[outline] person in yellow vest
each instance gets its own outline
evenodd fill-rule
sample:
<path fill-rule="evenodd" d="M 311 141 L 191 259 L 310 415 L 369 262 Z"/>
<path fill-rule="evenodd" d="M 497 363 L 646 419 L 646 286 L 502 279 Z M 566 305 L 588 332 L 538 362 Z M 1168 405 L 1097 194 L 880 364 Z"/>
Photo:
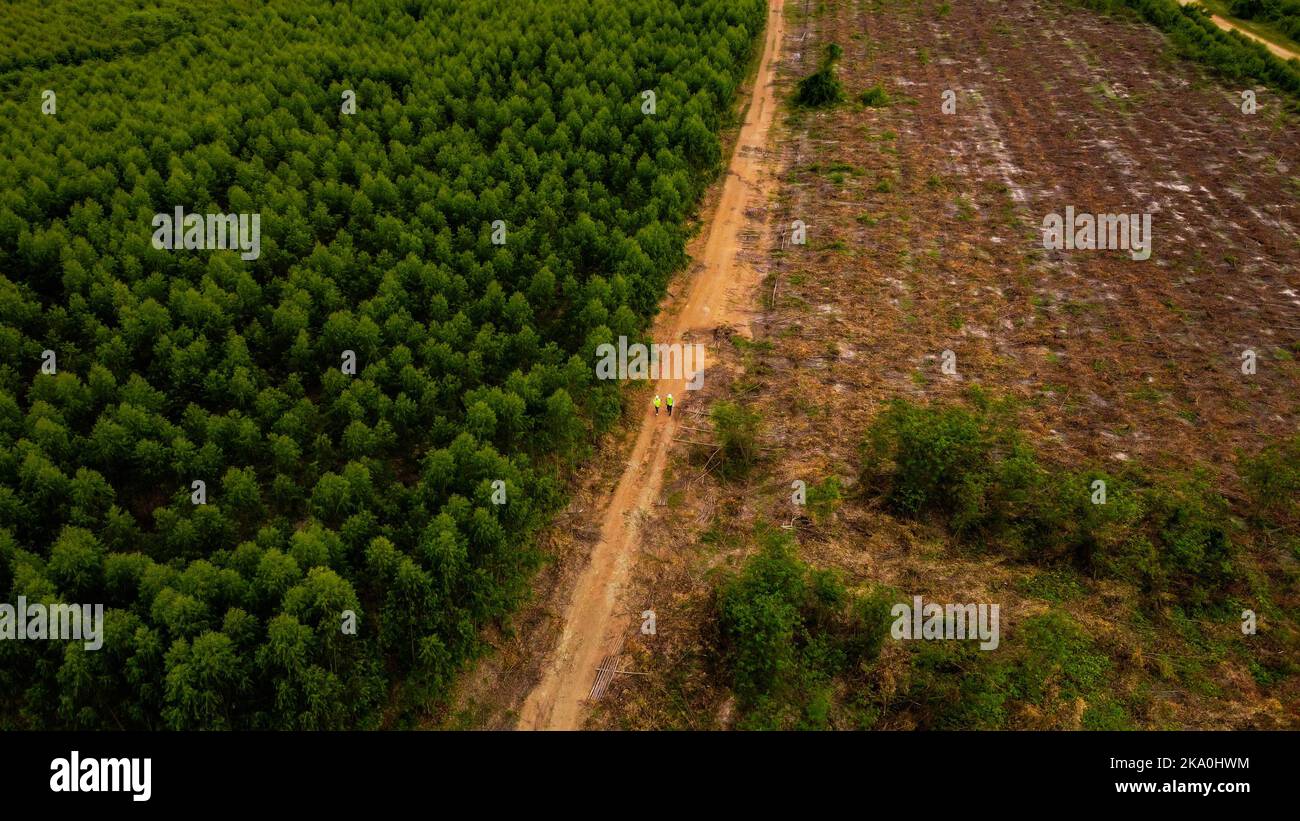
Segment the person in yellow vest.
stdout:
<path fill-rule="evenodd" d="M 672 394 L 668 394 L 666 398 L 667 410 L 668 416 L 671 417 L 673 409 L 674 403 L 674 398 Z"/>
<path fill-rule="evenodd" d="M 655 415 L 659 415 L 659 410 L 661 406 L 661 397 L 657 394 L 653 398 L 653 403 L 655 411 Z"/>

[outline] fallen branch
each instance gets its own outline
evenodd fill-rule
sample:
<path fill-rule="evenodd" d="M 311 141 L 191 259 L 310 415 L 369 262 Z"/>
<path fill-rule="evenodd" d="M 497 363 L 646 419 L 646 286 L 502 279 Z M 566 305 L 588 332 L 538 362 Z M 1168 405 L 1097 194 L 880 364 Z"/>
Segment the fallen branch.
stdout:
<path fill-rule="evenodd" d="M 708 447 L 721 448 L 720 444 L 714 443 L 708 443 L 691 440 L 681 439 L 676 439 L 673 441 Z"/>
<path fill-rule="evenodd" d="M 711 465 L 715 456 L 722 450 L 721 446 L 719 446 L 710 456 L 705 465 L 703 472 L 688 484 L 691 485 L 698 481 L 711 472 Z"/>

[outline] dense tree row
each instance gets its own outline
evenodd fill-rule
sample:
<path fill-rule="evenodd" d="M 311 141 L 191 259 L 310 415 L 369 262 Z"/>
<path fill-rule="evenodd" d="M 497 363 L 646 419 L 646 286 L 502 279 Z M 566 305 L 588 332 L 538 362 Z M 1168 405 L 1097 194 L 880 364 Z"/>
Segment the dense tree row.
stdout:
<path fill-rule="evenodd" d="M 721 156 L 717 134 L 765 19 L 762 0 L 554 0 L 544 3 L 471 1 L 154 3 L 95 4 L 65 0 L 19 16 L 0 48 L 0 598 L 106 603 L 104 649 L 63 642 L 0 641 L 0 726 L 308 728 L 372 725 L 397 692 L 404 708 L 438 691 L 475 647 L 480 626 L 514 606 L 537 560 L 529 536 L 559 501 L 559 478 L 618 412 L 617 386 L 595 381 L 591 355 L 598 343 L 641 331 L 683 255 L 685 218 Z M 246 261 L 233 251 L 170 251 L 153 248 L 150 218 L 180 206 L 190 213 L 261 213 L 261 256 Z M 344 610 L 359 614 L 358 636 L 340 630 Z M 194 480 L 205 482 L 206 504 L 194 504 Z M 346 90 L 355 91 L 356 114 L 341 110 Z M 346 351 L 356 354 L 355 376 L 341 369 Z M 504 223 L 505 244 L 493 244 L 493 221 Z M 44 90 L 54 91 L 55 113 L 43 113 Z M 654 91 L 655 113 L 644 113 L 644 90 Z M 41 371 L 53 351 L 56 373 Z"/>

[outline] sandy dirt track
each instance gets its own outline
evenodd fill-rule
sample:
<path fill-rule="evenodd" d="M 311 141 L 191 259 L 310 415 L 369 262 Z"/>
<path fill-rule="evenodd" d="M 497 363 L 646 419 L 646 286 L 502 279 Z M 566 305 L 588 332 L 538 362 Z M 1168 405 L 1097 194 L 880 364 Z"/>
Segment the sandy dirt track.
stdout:
<path fill-rule="evenodd" d="M 610 503 L 603 513 L 600 537 L 564 609 L 562 633 L 540 680 L 524 702 L 519 729 L 576 729 L 582 726 L 585 701 L 602 658 L 618 649 L 619 639 L 628 627 L 628 615 L 617 610 L 621 591 L 625 588 L 638 552 L 639 519 L 648 511 L 659 493 L 668 452 L 684 411 L 692 404 L 684 380 L 659 379 L 655 392 L 677 398 L 677 416 L 654 415 L 649 408 Z M 749 103 L 713 218 L 709 223 L 685 304 L 676 315 L 661 315 L 651 338 L 665 344 L 693 336 L 697 339 L 721 324 L 747 334 L 749 293 L 760 277 L 757 272 L 738 258 L 742 231 L 748 223 L 744 212 L 750 204 L 765 204 L 771 176 L 766 174 L 764 148 L 776 107 L 774 83 L 784 25 L 783 0 L 771 0 L 762 56 Z"/>

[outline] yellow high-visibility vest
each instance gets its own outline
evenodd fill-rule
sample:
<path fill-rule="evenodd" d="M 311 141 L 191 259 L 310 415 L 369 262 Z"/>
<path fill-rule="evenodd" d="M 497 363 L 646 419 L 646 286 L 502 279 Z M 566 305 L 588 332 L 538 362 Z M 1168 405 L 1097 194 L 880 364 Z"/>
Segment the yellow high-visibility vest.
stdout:
<path fill-rule="evenodd" d="M 667 403 L 669 407 L 673 406 L 674 402 L 674 397 L 670 394 L 667 398 Z"/>
<path fill-rule="evenodd" d="M 655 407 L 657 408 L 661 406 L 661 401 L 660 396 L 656 395 L 653 401 Z"/>

